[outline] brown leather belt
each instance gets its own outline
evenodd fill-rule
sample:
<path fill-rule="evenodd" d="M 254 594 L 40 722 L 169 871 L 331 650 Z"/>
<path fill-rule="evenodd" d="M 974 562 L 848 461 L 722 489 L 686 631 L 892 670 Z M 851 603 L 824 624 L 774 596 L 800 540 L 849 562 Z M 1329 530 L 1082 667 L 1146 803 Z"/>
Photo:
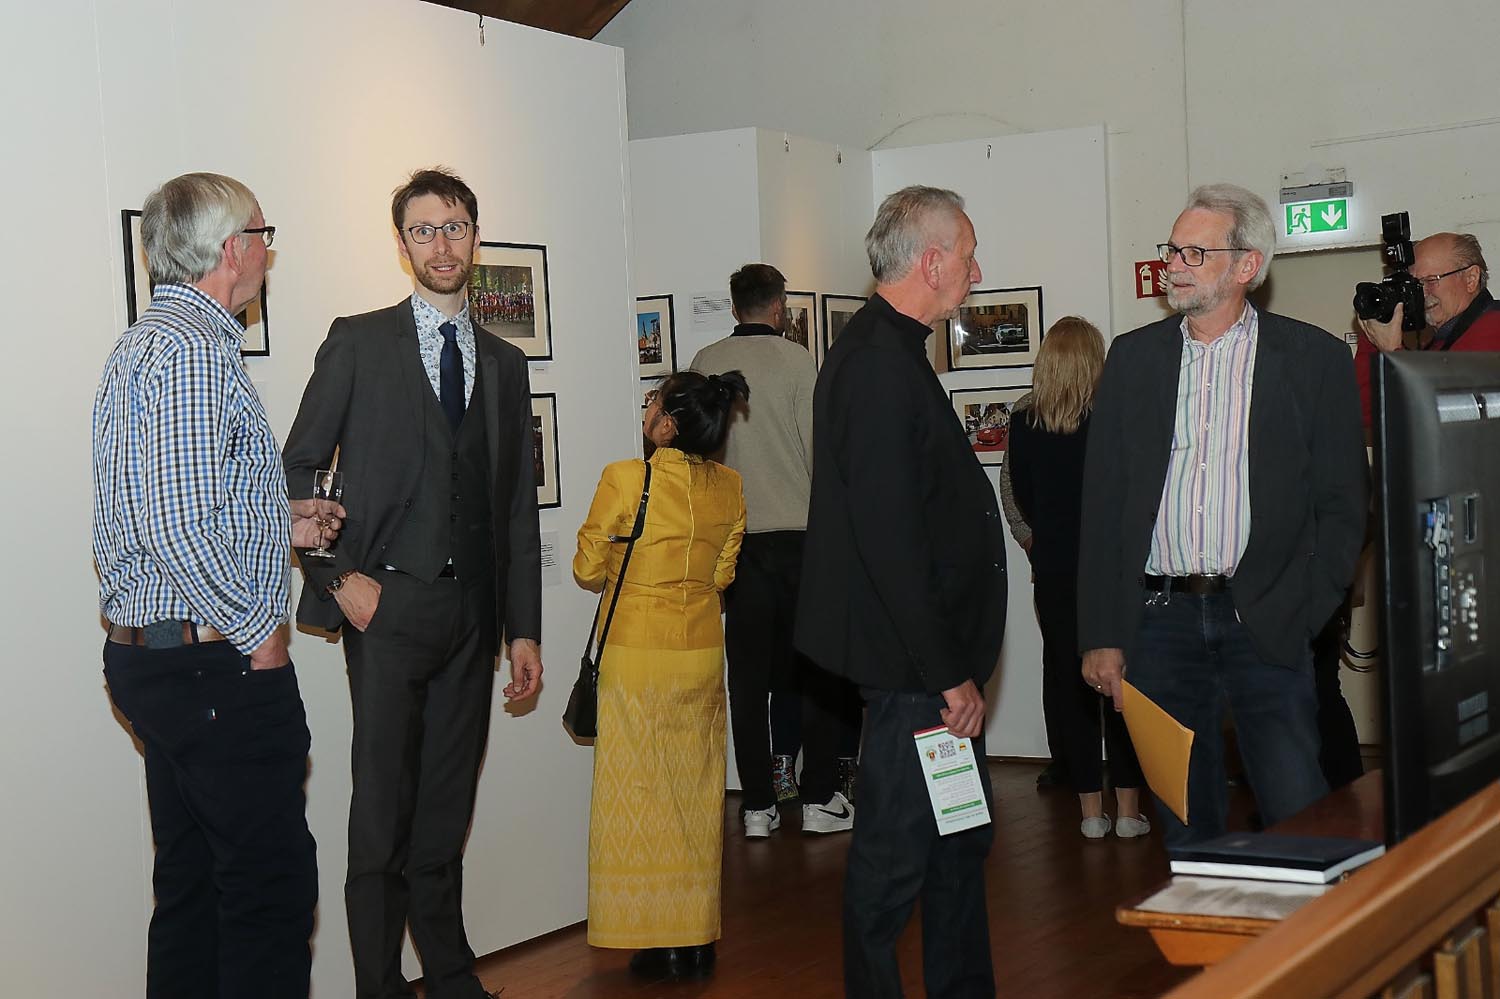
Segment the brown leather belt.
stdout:
<path fill-rule="evenodd" d="M 1164 576 L 1148 574 L 1143 576 L 1143 587 L 1148 591 L 1185 593 L 1198 596 L 1220 594 L 1228 591 L 1229 577 L 1222 575 L 1208 575 Z"/>
<path fill-rule="evenodd" d="M 187 621 L 170 622 L 181 626 L 182 645 L 190 645 L 210 642 L 227 641 L 226 636 L 211 627 Z M 119 644 L 137 646 L 146 646 L 146 628 L 142 627 L 111 624 L 108 633 L 108 640 Z"/>

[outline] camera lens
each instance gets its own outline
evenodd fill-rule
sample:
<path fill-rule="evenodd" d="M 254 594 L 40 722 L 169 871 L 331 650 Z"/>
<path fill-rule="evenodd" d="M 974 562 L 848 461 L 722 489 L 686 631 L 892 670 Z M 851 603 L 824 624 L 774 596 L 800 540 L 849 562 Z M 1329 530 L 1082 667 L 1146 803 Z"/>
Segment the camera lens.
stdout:
<path fill-rule="evenodd" d="M 1390 322 L 1398 297 L 1386 286 L 1387 282 L 1376 283 L 1372 282 L 1361 282 L 1356 285 L 1353 307 L 1357 316 L 1362 319 L 1373 319 L 1383 322 Z"/>

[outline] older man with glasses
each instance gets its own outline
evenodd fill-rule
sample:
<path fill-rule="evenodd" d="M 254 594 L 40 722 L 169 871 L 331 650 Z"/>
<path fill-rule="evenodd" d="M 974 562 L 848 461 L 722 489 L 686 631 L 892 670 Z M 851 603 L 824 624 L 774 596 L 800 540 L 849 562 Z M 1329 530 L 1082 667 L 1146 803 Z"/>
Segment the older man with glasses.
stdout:
<path fill-rule="evenodd" d="M 1214 184 L 1194 191 L 1160 252 L 1167 263 L 1168 303 L 1178 314 L 1115 339 L 1095 399 L 1087 450 L 1079 580 L 1079 638 L 1085 681 L 1122 707 L 1124 678 L 1195 732 L 1188 779 L 1188 824 L 1159 807 L 1167 846 L 1183 845 L 1225 832 L 1227 795 L 1220 726 L 1226 701 L 1233 715 L 1242 755 L 1264 819 L 1274 824 L 1325 794 L 1310 637 L 1330 618 L 1352 577 L 1365 523 L 1366 470 L 1357 417 L 1357 389 L 1341 343 L 1320 329 L 1255 308 L 1246 296 L 1263 282 L 1274 251 L 1274 229 L 1265 201 L 1241 187 Z"/>
<path fill-rule="evenodd" d="M 1415 258 L 1409 272 L 1423 284 L 1427 328 L 1409 336 L 1402 334 L 1404 310 L 1398 305 L 1390 321 L 1360 320 L 1365 337 L 1361 340 L 1355 360 L 1365 425 L 1369 427 L 1373 358 L 1379 353 L 1407 349 L 1449 351 L 1500 351 L 1500 306 L 1487 289 L 1488 271 L 1479 242 L 1473 235 L 1442 231 L 1415 243 Z"/>

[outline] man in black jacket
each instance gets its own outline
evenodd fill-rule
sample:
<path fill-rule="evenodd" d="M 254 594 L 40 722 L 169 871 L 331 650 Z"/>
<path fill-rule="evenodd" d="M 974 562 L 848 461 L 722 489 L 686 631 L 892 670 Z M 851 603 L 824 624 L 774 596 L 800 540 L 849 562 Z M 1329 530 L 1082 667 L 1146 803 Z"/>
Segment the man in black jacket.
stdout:
<path fill-rule="evenodd" d="M 488 731 L 496 654 L 508 637 L 513 680 L 502 692 L 513 700 L 535 694 L 542 673 L 539 539 L 529 382 L 525 358 L 517 348 L 478 328 L 469 320 L 467 286 L 478 236 L 476 196 L 461 179 L 442 170 L 424 170 L 395 192 L 392 209 L 398 244 L 418 283 L 415 294 L 384 310 L 335 320 L 320 351 L 283 453 L 291 495 L 308 495 L 318 469 L 329 469 L 337 453 L 349 516 L 332 559 L 306 558 L 298 622 L 331 631 L 342 628 L 353 709 L 352 781 L 346 901 L 358 999 L 405 999 L 414 995 L 400 972 L 401 944 L 406 922 L 423 963 L 425 994 L 433 999 L 483 999 L 462 914 L 462 856 Z"/>
<path fill-rule="evenodd" d="M 1168 846 L 1214 837 L 1224 831 L 1227 795 L 1220 731 L 1225 701 L 1231 710 L 1243 760 L 1266 824 L 1287 818 L 1327 792 L 1319 764 L 1317 709 L 1310 642 L 1343 599 L 1364 536 L 1367 480 L 1354 374 L 1343 342 L 1310 325 L 1258 310 L 1245 299 L 1265 279 L 1276 236 L 1265 202 L 1242 187 L 1214 185 L 1196 189 L 1160 252 L 1167 265 L 1168 302 L 1179 314 L 1115 339 L 1095 399 L 1086 458 L 1079 582 L 1079 639 L 1085 680 L 1121 705 L 1123 676 L 1195 733 L 1188 778 L 1188 824 L 1159 807 Z"/>
<path fill-rule="evenodd" d="M 1004 629 L 1006 588 L 1002 522 L 991 484 L 969 445 L 923 347 L 932 323 L 952 315 L 979 277 L 974 230 L 958 194 L 914 186 L 886 198 L 865 240 L 877 292 L 849 323 L 825 361 L 814 394 L 814 472 L 795 642 L 820 667 L 861 684 L 868 706 L 861 771 L 860 806 L 848 859 L 844 901 L 845 994 L 862 999 L 883 999 L 902 995 L 895 945 L 919 897 L 923 906 L 924 979 L 928 996 L 955 998 L 994 995 L 982 867 L 994 835 L 990 824 L 939 836 L 912 733 L 944 725 L 970 742 L 978 760 L 983 761 L 984 685 L 996 666 Z M 979 768 L 987 803 L 992 795 L 983 764 Z"/>

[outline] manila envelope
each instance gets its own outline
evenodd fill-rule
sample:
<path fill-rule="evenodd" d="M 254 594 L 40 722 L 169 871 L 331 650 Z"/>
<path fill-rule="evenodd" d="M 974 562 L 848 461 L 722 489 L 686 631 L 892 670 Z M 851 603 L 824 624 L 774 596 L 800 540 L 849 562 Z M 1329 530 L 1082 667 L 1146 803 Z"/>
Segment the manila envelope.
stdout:
<path fill-rule="evenodd" d="M 1127 681 L 1122 680 L 1125 721 L 1144 776 L 1150 788 L 1183 823 L 1188 822 L 1187 782 L 1190 754 L 1195 732 L 1179 724 L 1174 718 Z"/>

